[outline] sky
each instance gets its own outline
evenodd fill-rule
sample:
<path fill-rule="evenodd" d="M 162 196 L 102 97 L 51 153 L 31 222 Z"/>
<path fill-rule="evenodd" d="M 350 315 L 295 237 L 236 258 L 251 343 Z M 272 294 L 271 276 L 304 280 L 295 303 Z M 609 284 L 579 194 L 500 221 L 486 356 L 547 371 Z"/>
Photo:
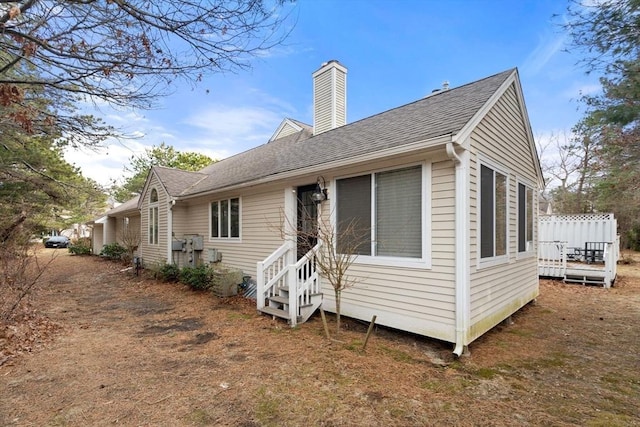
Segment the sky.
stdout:
<path fill-rule="evenodd" d="M 219 160 L 267 142 L 285 117 L 312 124 L 312 73 L 328 60 L 336 59 L 347 68 L 347 124 L 420 99 L 448 81 L 451 89 L 514 67 L 518 68 L 529 117 L 535 139 L 543 142 L 554 136 L 566 134 L 583 115 L 578 100 L 582 95 L 596 93 L 599 89 L 597 78 L 586 74 L 577 64 L 579 57 L 567 52 L 569 40 L 561 27 L 568 2 L 563 0 L 299 0 L 294 4 L 284 6 L 295 25 L 284 44 L 253 60 L 251 70 L 208 76 L 197 87 L 175 86 L 173 94 L 158 101 L 160 107 L 150 111 L 99 111 L 95 114 L 139 137 L 133 140 L 109 141 L 104 149 L 97 151 L 69 150 L 64 157 L 80 168 L 84 175 L 106 186 L 113 180 L 123 180 L 123 169 L 133 155 L 143 154 L 145 149 L 165 143 L 181 151 L 199 152 Z"/>

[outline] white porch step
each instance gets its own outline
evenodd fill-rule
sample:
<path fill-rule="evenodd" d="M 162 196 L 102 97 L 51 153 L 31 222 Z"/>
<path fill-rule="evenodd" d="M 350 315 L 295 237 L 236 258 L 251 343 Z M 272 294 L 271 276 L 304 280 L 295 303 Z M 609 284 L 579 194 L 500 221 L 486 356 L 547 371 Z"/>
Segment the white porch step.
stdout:
<path fill-rule="evenodd" d="M 267 298 L 268 300 L 281 304 L 287 304 L 289 303 L 289 299 L 288 296 L 272 296 Z"/>
<path fill-rule="evenodd" d="M 272 307 L 266 306 L 258 310 L 260 310 L 263 313 L 288 320 L 290 320 L 290 317 L 288 311 Z"/>

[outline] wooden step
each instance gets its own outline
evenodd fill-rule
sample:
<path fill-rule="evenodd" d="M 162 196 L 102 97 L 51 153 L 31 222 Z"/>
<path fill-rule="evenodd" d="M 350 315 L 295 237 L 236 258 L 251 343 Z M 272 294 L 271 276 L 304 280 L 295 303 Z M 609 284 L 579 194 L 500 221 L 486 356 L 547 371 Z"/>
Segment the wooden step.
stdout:
<path fill-rule="evenodd" d="M 282 304 L 288 304 L 289 302 L 289 298 L 285 296 L 270 296 L 272 297 L 268 297 L 267 299 L 274 302 Z"/>
<path fill-rule="evenodd" d="M 290 320 L 289 312 L 284 310 L 279 309 L 272 307 L 271 307 L 266 306 L 258 310 L 266 314 L 267 314 L 281 318 L 288 320 Z"/>

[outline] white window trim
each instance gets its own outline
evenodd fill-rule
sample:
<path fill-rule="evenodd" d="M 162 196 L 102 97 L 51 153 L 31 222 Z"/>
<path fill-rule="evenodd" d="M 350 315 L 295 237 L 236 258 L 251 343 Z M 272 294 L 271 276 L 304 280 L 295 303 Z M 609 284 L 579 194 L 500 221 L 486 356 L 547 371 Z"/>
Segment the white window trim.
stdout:
<path fill-rule="evenodd" d="M 337 180 L 366 175 L 372 175 L 371 184 L 372 195 L 371 200 L 372 246 L 375 245 L 375 230 L 376 226 L 375 217 L 375 174 L 381 172 L 390 171 L 407 168 L 418 165 L 422 167 L 422 188 L 421 215 L 423 223 L 422 230 L 422 258 L 411 258 L 365 255 L 355 255 L 354 264 L 363 265 L 398 267 L 403 267 L 425 269 L 432 269 L 431 236 L 432 229 L 431 218 L 431 162 L 424 161 L 398 165 L 382 169 L 378 169 L 364 173 L 359 173 L 337 177 L 332 182 L 332 188 L 337 190 Z M 334 230 L 337 235 L 337 197 L 331 197 L 331 220 Z"/>
<path fill-rule="evenodd" d="M 155 190 L 158 197 L 158 201 L 152 202 L 150 201 L 148 207 L 148 231 L 152 227 L 154 216 L 152 213 L 155 209 L 156 214 L 155 215 L 157 221 L 157 228 L 156 232 L 150 232 L 147 240 L 149 245 L 156 246 L 160 244 L 160 234 L 159 201 L 159 194 L 156 188 L 154 186 L 149 193 L 149 201 L 151 199 L 151 195 Z M 157 241 L 153 241 L 154 234 L 157 234 Z"/>
<path fill-rule="evenodd" d="M 537 242 L 535 237 L 537 234 L 537 227 L 536 214 L 537 206 L 536 197 L 537 193 L 535 189 L 537 187 L 531 183 L 532 182 L 522 177 L 518 177 L 516 180 L 516 250 L 516 258 L 519 259 L 530 258 L 537 255 Z M 519 251 L 520 228 L 519 225 L 520 218 L 519 199 L 519 185 L 521 184 L 532 191 L 532 196 L 532 210 L 534 218 L 533 222 L 532 239 L 532 243 L 530 248 L 522 252 Z"/>
<path fill-rule="evenodd" d="M 510 195 L 510 187 L 511 179 L 510 174 L 506 168 L 486 157 L 479 154 L 476 163 L 476 218 L 477 230 L 476 247 L 477 269 L 481 269 L 505 264 L 509 262 L 510 254 Z M 481 257 L 481 187 L 481 165 L 491 168 L 494 172 L 498 172 L 506 177 L 506 236 L 505 234 L 506 243 L 505 254 L 502 255 L 484 258 Z M 494 250 L 495 248 L 495 233 L 494 235 Z M 494 194 L 495 192 L 495 184 L 494 186 Z M 495 219 L 495 211 L 494 213 L 494 221 Z"/>
<path fill-rule="evenodd" d="M 243 227 L 242 216 L 243 208 L 243 204 L 242 197 L 238 196 L 231 196 L 233 197 L 222 198 L 214 200 L 208 201 L 208 241 L 211 242 L 239 243 L 242 243 Z M 212 211 L 211 207 L 212 203 L 217 202 L 219 207 L 220 202 L 225 200 L 229 202 L 233 199 L 239 199 L 239 209 L 238 215 L 239 227 L 239 237 L 211 237 L 212 231 L 211 223 L 212 217 Z M 230 228 L 230 222 L 229 225 Z"/>

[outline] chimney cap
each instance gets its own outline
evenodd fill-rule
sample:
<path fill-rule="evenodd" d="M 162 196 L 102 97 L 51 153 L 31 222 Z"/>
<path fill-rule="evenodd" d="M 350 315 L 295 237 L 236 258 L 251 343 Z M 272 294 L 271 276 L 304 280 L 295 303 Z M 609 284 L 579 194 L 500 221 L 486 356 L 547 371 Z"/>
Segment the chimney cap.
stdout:
<path fill-rule="evenodd" d="M 312 74 L 313 78 L 325 71 L 331 68 L 335 68 L 341 71 L 346 74 L 347 72 L 347 68 L 337 60 L 333 59 L 327 61 L 322 63 L 319 69 Z"/>
<path fill-rule="evenodd" d="M 339 64 L 341 65 L 339 61 L 334 59 L 331 59 L 321 64 L 321 68 L 322 67 L 329 65 L 330 63 L 334 63 Z"/>

